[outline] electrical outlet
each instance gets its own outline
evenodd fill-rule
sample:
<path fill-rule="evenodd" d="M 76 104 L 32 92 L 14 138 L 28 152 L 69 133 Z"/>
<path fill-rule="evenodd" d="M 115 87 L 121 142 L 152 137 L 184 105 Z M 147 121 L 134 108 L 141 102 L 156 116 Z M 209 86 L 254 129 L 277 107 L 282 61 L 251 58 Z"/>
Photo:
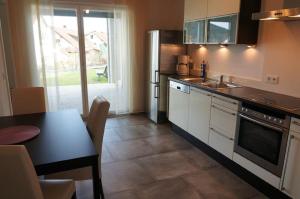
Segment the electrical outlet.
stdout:
<path fill-rule="evenodd" d="M 275 75 L 267 75 L 266 78 L 266 83 L 271 84 L 279 84 L 279 76 Z"/>

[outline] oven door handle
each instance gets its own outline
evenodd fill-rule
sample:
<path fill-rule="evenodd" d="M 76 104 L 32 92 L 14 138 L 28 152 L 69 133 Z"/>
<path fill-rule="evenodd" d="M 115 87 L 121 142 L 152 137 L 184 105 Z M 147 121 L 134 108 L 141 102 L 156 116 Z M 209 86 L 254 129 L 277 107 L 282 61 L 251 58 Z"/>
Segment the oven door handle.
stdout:
<path fill-rule="evenodd" d="M 252 118 L 249 117 L 242 114 L 239 114 L 239 116 L 245 119 L 253 122 L 268 128 L 270 128 L 277 131 L 283 132 L 285 131 L 281 128 L 279 128 L 275 126 L 267 124 L 263 122 L 261 122 Z"/>

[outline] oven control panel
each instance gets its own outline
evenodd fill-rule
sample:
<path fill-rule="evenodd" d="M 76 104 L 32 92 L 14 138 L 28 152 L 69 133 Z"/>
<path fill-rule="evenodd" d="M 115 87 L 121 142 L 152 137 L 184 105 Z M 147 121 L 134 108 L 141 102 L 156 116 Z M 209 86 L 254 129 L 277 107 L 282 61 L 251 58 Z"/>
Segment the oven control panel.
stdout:
<path fill-rule="evenodd" d="M 253 116 L 259 119 L 261 119 L 270 123 L 271 123 L 287 128 L 289 128 L 290 122 L 290 117 L 288 116 L 283 117 L 285 118 L 280 118 L 266 114 L 261 112 L 255 111 L 251 109 L 244 107 L 243 106 L 240 110 L 240 112 L 245 114 L 248 115 Z"/>

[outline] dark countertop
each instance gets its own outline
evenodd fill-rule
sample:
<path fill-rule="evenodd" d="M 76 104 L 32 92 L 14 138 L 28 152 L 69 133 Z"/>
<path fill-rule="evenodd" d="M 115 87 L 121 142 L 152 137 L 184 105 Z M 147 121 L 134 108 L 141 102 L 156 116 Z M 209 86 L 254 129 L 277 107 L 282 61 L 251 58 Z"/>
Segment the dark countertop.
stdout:
<path fill-rule="evenodd" d="M 185 81 L 184 78 L 195 78 L 192 76 L 182 76 L 174 75 L 169 77 L 169 80 L 171 80 L 179 82 L 198 88 L 209 91 L 213 93 L 217 94 L 251 104 L 259 106 L 265 108 L 269 109 L 274 110 L 274 109 L 282 113 L 288 114 L 289 116 L 294 117 L 300 118 L 300 98 L 285 95 L 267 91 L 262 90 L 248 87 L 244 87 L 219 89 L 214 89 L 200 85 L 199 82 L 195 81 L 189 82 L 191 81 Z"/>

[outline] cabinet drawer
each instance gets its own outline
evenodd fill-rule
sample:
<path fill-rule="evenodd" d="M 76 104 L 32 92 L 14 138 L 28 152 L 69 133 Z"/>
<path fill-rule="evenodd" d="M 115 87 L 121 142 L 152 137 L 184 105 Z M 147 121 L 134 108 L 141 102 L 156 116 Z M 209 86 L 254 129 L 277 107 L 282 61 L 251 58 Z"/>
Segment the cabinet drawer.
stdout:
<path fill-rule="evenodd" d="M 236 100 L 229 98 L 218 95 L 213 95 L 213 97 L 212 102 L 219 105 L 223 106 L 232 110 L 233 110 L 237 111 L 238 109 L 239 102 Z"/>
<path fill-rule="evenodd" d="M 291 123 L 290 130 L 300 133 L 300 119 L 294 118 L 292 118 Z"/>
<path fill-rule="evenodd" d="M 223 135 L 233 139 L 235 136 L 236 127 L 237 117 L 237 112 L 227 108 L 223 107 L 220 106 L 216 104 L 212 104 L 211 111 L 211 117 L 210 126 L 216 130 L 220 132 L 222 132 Z"/>
<path fill-rule="evenodd" d="M 234 142 L 233 139 L 230 139 L 222 135 L 218 132 L 213 130 L 210 130 L 209 145 L 217 151 L 219 152 L 230 159 L 234 158 L 233 157 Z"/>

